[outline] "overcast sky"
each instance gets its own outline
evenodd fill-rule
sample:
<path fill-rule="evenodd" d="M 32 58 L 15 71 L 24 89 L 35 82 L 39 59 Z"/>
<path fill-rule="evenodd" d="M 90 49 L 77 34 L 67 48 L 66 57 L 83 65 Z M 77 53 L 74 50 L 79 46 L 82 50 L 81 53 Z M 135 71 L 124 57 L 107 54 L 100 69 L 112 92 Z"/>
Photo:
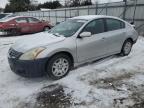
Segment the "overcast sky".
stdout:
<path fill-rule="evenodd" d="M 7 2 L 8 4 L 8 0 L 0 0 L 0 7 L 4 8 L 6 4 Z M 114 1 L 114 2 L 119 1 L 123 1 L 121 0 L 99 0 L 97 1 L 101 2 Z M 39 3 L 43 3 L 47 1 L 53 1 L 51 0 L 38 0 Z M 97 0 L 93 0 L 91 1 L 95 1 Z M 63 0 L 59 0 L 61 1 Z"/>

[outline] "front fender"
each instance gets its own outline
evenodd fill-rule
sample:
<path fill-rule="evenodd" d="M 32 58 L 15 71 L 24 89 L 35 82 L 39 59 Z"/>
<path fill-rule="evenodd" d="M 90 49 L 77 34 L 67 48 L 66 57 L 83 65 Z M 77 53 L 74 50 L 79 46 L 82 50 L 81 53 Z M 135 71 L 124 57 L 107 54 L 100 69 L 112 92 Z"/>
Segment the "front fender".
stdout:
<path fill-rule="evenodd" d="M 51 48 L 52 49 L 47 49 L 43 51 L 43 52 L 39 54 L 37 58 L 43 58 L 48 57 L 49 58 L 56 54 L 56 53 L 65 52 L 66 52 L 72 55 L 74 62 L 77 62 L 77 59 L 75 50 L 71 50 L 66 48 L 62 48 L 56 49 L 55 50 Z"/>

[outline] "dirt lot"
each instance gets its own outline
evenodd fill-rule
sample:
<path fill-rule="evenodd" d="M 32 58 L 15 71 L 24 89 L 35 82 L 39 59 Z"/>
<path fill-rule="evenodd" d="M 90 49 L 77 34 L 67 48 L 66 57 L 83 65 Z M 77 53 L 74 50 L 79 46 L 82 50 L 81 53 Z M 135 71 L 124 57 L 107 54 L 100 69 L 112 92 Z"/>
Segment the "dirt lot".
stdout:
<path fill-rule="evenodd" d="M 70 72 L 68 76 L 62 79 L 57 81 L 53 81 L 47 78 L 47 77 L 31 79 L 23 78 L 14 74 L 10 69 L 7 60 L 7 54 L 8 50 L 13 43 L 17 40 L 23 38 L 24 36 L 18 37 L 0 37 L 0 93 L 1 97 L 0 98 L 0 108 L 144 108 L 144 38 L 140 37 L 138 41 L 134 46 L 131 54 L 127 57 L 111 56 L 92 63 L 91 64 L 87 64 L 77 68 Z"/>

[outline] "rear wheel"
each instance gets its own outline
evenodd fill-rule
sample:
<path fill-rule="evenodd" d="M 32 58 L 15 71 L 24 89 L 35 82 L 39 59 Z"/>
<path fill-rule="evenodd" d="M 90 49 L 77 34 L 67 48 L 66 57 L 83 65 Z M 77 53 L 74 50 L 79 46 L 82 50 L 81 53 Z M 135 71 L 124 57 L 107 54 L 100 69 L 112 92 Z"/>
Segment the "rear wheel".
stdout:
<path fill-rule="evenodd" d="M 69 56 L 65 54 L 58 54 L 54 56 L 49 60 L 47 67 L 47 73 L 49 77 L 55 80 L 61 79 L 62 78 L 66 76 L 69 72 L 72 66 L 72 62 Z"/>
<path fill-rule="evenodd" d="M 133 44 L 133 42 L 129 39 L 128 39 L 124 42 L 120 55 L 125 56 L 129 55 L 131 51 Z"/>
<path fill-rule="evenodd" d="M 45 31 L 49 31 L 50 27 L 44 27 L 43 31 L 44 30 Z"/>

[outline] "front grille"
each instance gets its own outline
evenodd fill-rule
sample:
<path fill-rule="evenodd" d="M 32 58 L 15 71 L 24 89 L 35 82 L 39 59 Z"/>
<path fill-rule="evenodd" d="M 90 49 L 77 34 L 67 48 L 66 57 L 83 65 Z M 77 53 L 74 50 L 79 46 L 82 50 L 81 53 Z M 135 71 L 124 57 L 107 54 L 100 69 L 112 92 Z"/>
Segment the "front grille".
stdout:
<path fill-rule="evenodd" d="M 9 52 L 9 56 L 10 58 L 14 58 L 18 59 L 23 53 L 13 50 L 15 49 L 10 48 Z"/>

